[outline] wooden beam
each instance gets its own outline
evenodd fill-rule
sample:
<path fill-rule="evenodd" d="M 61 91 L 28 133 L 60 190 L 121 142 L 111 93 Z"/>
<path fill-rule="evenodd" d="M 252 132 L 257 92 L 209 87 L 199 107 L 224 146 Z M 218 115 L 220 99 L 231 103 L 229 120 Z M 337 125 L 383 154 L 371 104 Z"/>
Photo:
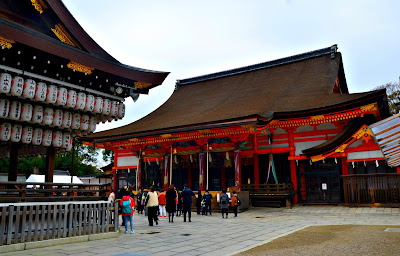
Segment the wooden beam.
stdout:
<path fill-rule="evenodd" d="M 19 143 L 15 143 L 11 142 L 10 151 L 10 161 L 8 177 L 8 181 L 17 181 L 18 169 L 18 155 Z"/>
<path fill-rule="evenodd" d="M 46 162 L 46 169 L 45 178 L 45 182 L 53 182 L 54 169 L 55 159 L 55 149 L 53 146 L 49 146 L 47 149 Z"/>

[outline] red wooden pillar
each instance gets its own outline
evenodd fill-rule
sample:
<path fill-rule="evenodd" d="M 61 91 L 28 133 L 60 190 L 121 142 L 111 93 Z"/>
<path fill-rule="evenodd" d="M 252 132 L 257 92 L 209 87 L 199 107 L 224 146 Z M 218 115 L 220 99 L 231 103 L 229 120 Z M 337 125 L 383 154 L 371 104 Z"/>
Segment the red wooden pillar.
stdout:
<path fill-rule="evenodd" d="M 226 172 L 225 167 L 222 167 L 221 170 L 221 190 L 226 189 Z"/>
<path fill-rule="evenodd" d="M 45 178 L 45 182 L 53 182 L 54 169 L 55 159 L 55 149 L 53 146 L 49 146 L 47 149 L 46 162 L 46 169 Z"/>
<path fill-rule="evenodd" d="M 400 167 L 396 167 L 397 173 L 400 173 Z"/>
<path fill-rule="evenodd" d="M 170 156 L 165 156 L 164 168 L 163 177 L 162 176 L 163 180 L 163 187 L 164 191 L 166 191 L 168 190 L 169 180 L 169 173 L 170 165 L 169 160 L 170 162 Z"/>
<path fill-rule="evenodd" d="M 186 158 L 186 159 L 188 166 L 188 183 L 187 183 L 189 188 L 193 189 L 192 184 L 193 184 L 192 181 L 192 176 L 191 163 L 189 157 Z"/>
<path fill-rule="evenodd" d="M 295 191 L 296 190 L 298 190 L 297 181 L 297 171 L 296 164 L 295 160 L 290 160 L 291 181 L 293 183 Z M 294 138 L 293 129 L 288 129 L 288 133 L 289 145 L 290 149 L 289 154 L 291 156 L 295 156 L 295 149 Z M 293 200 L 293 204 L 297 204 L 298 200 L 298 194 L 297 192 Z"/>
<path fill-rule="evenodd" d="M 241 171 L 240 154 L 240 150 L 235 150 L 234 153 L 235 172 L 235 186 L 238 186 L 240 190 L 241 186 Z"/>
<path fill-rule="evenodd" d="M 205 191 L 206 190 L 205 185 L 205 180 L 206 158 L 206 154 L 204 153 L 200 153 L 199 156 L 199 188 L 201 191 Z"/>
<path fill-rule="evenodd" d="M 342 157 L 341 159 L 342 165 L 342 175 L 349 175 L 349 170 L 346 157 Z"/>
<path fill-rule="evenodd" d="M 118 157 L 117 154 L 117 150 L 115 150 L 114 153 L 114 162 L 113 179 L 113 190 L 117 192 L 118 191 L 117 186 L 117 179 L 118 181 L 117 172 L 117 161 Z"/>
<path fill-rule="evenodd" d="M 254 152 L 253 156 L 254 162 L 254 184 L 260 184 L 259 177 L 259 158 L 258 149 L 257 134 L 254 134 Z"/>
<path fill-rule="evenodd" d="M 141 180 L 142 182 L 142 172 L 143 166 L 142 168 L 143 164 L 143 158 L 139 158 L 138 160 L 137 169 L 137 185 L 138 189 L 142 187 Z"/>

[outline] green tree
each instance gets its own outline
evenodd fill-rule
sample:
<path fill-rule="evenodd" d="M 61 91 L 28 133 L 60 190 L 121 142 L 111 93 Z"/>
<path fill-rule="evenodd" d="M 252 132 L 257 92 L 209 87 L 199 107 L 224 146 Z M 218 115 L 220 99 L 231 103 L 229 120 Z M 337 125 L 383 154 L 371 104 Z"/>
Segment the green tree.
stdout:
<path fill-rule="evenodd" d="M 102 151 L 103 157 L 102 156 L 103 160 L 107 163 L 111 163 L 114 162 L 114 151 L 112 150 L 104 150 Z"/>
<path fill-rule="evenodd" d="M 391 115 L 393 115 L 399 113 L 399 108 L 396 104 L 396 100 L 399 99 L 400 95 L 400 89 L 399 84 L 394 82 L 391 82 L 377 87 L 374 89 L 386 89 L 386 91 L 388 98 L 389 107 Z"/>

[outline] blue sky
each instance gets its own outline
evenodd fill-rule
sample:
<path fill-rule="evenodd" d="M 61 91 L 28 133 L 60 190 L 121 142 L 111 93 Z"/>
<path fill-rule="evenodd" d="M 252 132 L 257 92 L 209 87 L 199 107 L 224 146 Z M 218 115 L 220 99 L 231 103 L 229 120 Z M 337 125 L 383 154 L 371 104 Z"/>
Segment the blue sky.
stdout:
<path fill-rule="evenodd" d="M 97 131 L 118 127 L 132 122 L 148 114 L 166 101 L 172 94 L 176 79 L 182 79 L 262 62 L 327 47 L 337 43 L 343 55 L 344 68 L 350 93 L 372 90 L 377 86 L 390 82 L 398 82 L 400 73 L 400 17 L 400 1 L 360 1 L 325 1 L 297 0 L 275 1 L 264 0 L 240 1 L 233 0 L 207 1 L 177 1 L 95 0 L 62 0 L 68 9 L 91 37 L 110 54 L 124 64 L 155 70 L 172 72 L 162 85 L 150 91 L 149 95 L 141 96 L 137 102 L 127 101 L 127 116 L 121 121 L 108 123 L 98 126 Z"/>

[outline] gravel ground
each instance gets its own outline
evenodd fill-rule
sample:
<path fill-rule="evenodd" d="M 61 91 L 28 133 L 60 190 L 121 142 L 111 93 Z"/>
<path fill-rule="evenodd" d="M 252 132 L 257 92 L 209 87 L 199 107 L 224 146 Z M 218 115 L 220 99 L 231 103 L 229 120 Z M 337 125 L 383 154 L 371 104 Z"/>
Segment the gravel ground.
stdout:
<path fill-rule="evenodd" d="M 241 256 L 260 255 L 269 255 L 273 256 L 282 255 L 287 256 L 294 255 L 298 256 L 305 255 L 309 256 L 316 255 L 338 255 L 342 256 L 351 255 L 400 255 L 400 232 L 385 232 L 385 228 L 399 228 L 399 226 L 347 225 L 335 225 L 333 226 L 317 226 L 309 227 L 286 236 L 279 238 L 268 243 L 238 254 L 236 254 Z"/>

